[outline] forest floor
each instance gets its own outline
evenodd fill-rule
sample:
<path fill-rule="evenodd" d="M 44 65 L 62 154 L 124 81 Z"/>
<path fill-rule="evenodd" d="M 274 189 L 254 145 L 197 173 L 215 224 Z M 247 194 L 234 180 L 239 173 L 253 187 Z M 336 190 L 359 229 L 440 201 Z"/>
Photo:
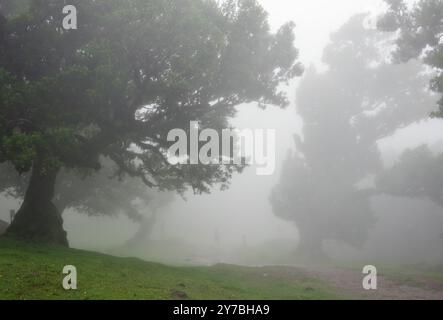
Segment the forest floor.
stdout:
<path fill-rule="evenodd" d="M 443 274 L 440 270 L 421 272 L 401 272 L 397 270 L 384 270 L 378 279 L 378 291 L 365 291 L 362 287 L 362 274 L 355 269 L 349 268 L 332 268 L 324 269 L 287 267 L 245 267 L 221 264 L 210 267 L 173 267 L 132 258 L 121 258 L 86 251 L 18 242 L 8 239 L 0 239 L 0 299 L 167 299 L 249 300 L 254 299 L 273 300 L 352 299 L 443 299 Z M 63 267 L 67 265 L 73 265 L 77 268 L 78 278 L 78 290 L 65 291 L 62 287 Z"/>
<path fill-rule="evenodd" d="M 421 270 L 416 270 L 408 268 L 402 269 L 383 268 L 378 272 L 382 271 L 377 277 L 377 290 L 363 290 L 362 281 L 363 276 L 360 270 L 356 270 L 351 268 L 311 268 L 305 270 L 307 276 L 327 282 L 334 290 L 338 294 L 352 299 L 389 300 L 443 300 L 443 272 L 440 270 L 427 271 Z"/>

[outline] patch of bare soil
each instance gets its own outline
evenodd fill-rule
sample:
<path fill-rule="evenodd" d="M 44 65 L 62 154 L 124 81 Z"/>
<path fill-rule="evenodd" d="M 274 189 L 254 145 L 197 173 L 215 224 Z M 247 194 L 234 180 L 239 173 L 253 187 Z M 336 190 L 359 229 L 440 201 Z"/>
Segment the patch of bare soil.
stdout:
<path fill-rule="evenodd" d="M 364 289 L 362 285 L 363 274 L 353 270 L 347 269 L 330 268 L 326 269 L 305 269 L 308 275 L 328 283 L 331 287 L 341 293 L 346 297 L 354 299 L 389 300 L 443 300 L 443 280 L 423 278 L 417 278 L 412 281 L 402 281 L 398 279 L 394 280 L 384 276 L 377 276 L 378 289 L 369 291 Z"/>

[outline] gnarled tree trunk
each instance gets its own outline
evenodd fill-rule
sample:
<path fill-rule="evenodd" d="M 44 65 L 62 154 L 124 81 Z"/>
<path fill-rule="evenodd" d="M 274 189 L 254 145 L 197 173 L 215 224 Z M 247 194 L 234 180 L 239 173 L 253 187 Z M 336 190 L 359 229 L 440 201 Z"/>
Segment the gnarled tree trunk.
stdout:
<path fill-rule="evenodd" d="M 63 221 L 61 215 L 52 201 L 54 195 L 56 178 L 59 170 L 54 168 L 50 169 L 43 167 L 41 158 L 34 161 L 32 172 L 28 187 L 21 207 L 16 214 L 15 218 L 8 229 L 6 234 L 25 239 L 68 246 L 67 234 L 63 228 Z"/>

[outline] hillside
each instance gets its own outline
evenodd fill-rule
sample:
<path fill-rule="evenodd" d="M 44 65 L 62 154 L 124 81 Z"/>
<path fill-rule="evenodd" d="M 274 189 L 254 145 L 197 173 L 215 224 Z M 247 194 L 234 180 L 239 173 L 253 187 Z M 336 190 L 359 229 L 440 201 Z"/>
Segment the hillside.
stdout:
<path fill-rule="evenodd" d="M 120 258 L 91 252 L 52 246 L 43 246 L 15 241 L 8 239 L 0 239 L 0 299 L 218 299 L 333 299 L 340 298 L 324 283 L 309 276 L 295 268 L 283 267 L 270 267 L 254 268 L 225 265 L 218 265 L 211 267 L 173 267 L 130 258 Z M 63 270 L 64 265 L 75 265 L 78 273 L 78 290 L 66 291 L 62 288 Z"/>

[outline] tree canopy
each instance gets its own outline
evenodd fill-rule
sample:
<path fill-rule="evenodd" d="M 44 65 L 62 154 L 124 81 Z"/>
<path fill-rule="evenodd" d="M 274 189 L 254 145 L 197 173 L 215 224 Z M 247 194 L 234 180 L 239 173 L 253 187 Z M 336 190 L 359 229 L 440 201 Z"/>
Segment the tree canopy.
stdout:
<path fill-rule="evenodd" d="M 439 0 L 422 0 L 415 2 L 411 7 L 405 0 L 385 0 L 388 5 L 388 11 L 382 16 L 378 22 L 378 26 L 382 30 L 391 32 L 396 31 L 398 35 L 396 42 L 396 49 L 393 56 L 395 62 L 406 62 L 412 59 L 419 58 L 423 58 L 424 62 L 437 71 L 437 76 L 431 81 L 431 88 L 439 93 L 443 93 L 443 44 L 442 40 L 443 34 L 443 1 Z M 443 117 L 443 98 L 438 102 L 439 110 L 433 113 L 433 116 L 439 117 Z"/>

